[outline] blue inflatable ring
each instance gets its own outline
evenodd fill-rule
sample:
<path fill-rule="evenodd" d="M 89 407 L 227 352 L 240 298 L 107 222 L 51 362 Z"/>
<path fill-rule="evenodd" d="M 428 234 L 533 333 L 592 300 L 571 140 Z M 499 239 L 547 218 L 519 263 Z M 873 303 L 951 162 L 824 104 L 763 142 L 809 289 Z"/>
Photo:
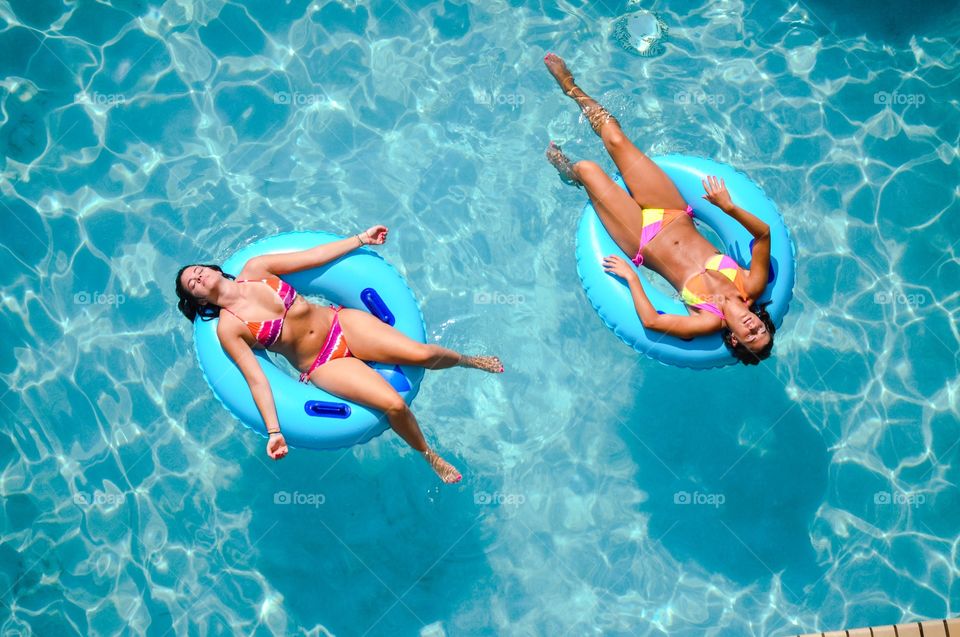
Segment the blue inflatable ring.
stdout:
<path fill-rule="evenodd" d="M 372 250 L 358 249 L 321 267 L 289 274 L 281 277 L 302 294 L 319 294 L 334 303 L 350 308 L 367 310 L 414 340 L 425 343 L 425 327 L 421 312 L 412 292 L 397 271 Z M 384 432 L 389 426 L 381 413 L 331 395 L 311 384 L 302 384 L 288 372 L 277 367 L 264 349 L 254 349 L 254 353 L 270 384 L 274 397 L 280 425 L 286 441 L 290 446 L 317 449 L 336 449 L 366 442 Z M 247 427 L 266 437 L 266 429 L 247 384 L 239 369 L 223 350 L 216 333 L 218 319 L 204 321 L 197 319 L 194 324 L 194 341 L 199 365 L 207 382 L 220 402 Z M 291 232 L 257 241 L 235 253 L 221 265 L 223 271 L 236 276 L 248 260 L 259 255 L 304 250 L 343 238 L 326 232 Z M 422 368 L 371 364 L 410 404 L 417 394 L 424 372 Z"/>
<path fill-rule="evenodd" d="M 766 222 L 771 228 L 771 255 L 770 282 L 758 302 L 771 304 L 766 309 L 778 328 L 788 310 L 795 282 L 795 249 L 789 233 L 777 208 L 755 183 L 729 166 L 707 159 L 677 155 L 652 158 L 672 180 L 685 200 L 693 207 L 697 220 L 710 226 L 720 238 L 727 253 L 743 267 L 750 268 L 752 237 L 739 223 L 702 198 L 704 191 L 701 181 L 711 174 L 724 180 L 734 202 Z M 619 253 L 629 261 L 634 255 L 625 255 L 605 230 L 592 204 L 587 202 L 577 230 L 576 255 L 578 273 L 589 300 L 605 324 L 624 342 L 638 351 L 664 363 L 683 367 L 704 369 L 723 366 L 737 362 L 723 342 L 719 332 L 686 340 L 645 329 L 636 312 L 628 287 L 624 281 L 603 271 L 602 259 L 606 256 Z M 661 313 L 688 315 L 688 309 L 677 296 L 667 294 L 655 288 L 639 267 L 641 284 L 652 304 Z M 626 190 L 623 180 L 618 176 L 616 182 Z"/>

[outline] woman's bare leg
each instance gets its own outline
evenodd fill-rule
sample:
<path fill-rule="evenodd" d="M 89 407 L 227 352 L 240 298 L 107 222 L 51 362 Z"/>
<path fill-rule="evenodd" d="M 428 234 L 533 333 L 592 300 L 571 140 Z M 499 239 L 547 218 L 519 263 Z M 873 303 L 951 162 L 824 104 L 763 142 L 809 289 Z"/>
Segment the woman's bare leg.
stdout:
<path fill-rule="evenodd" d="M 457 366 L 478 369 L 493 373 L 503 372 L 504 368 L 499 358 L 495 356 L 474 356 L 464 355 L 435 344 L 425 344 L 412 340 L 395 328 L 384 323 L 367 312 L 351 309 L 342 309 L 340 313 L 340 323 L 350 351 L 357 357 L 364 360 L 393 364 L 420 366 L 429 369 L 445 369 Z"/>
<path fill-rule="evenodd" d="M 687 205 L 671 180 L 658 166 L 635 146 L 624 134 L 617 120 L 613 117 L 597 102 L 577 86 L 573 77 L 563 60 L 551 52 L 545 58 L 545 64 L 565 93 L 576 101 L 596 132 L 602 139 L 606 149 L 620 172 L 635 201 L 643 208 L 657 208 L 684 209 Z"/>
<path fill-rule="evenodd" d="M 456 483 L 463 477 L 455 468 L 429 448 L 415 417 L 400 395 L 385 379 L 358 358 L 341 358 L 330 361 L 314 370 L 310 377 L 311 382 L 334 395 L 383 412 L 392 428 L 413 448 L 422 453 L 432 468 L 445 483 Z"/>
<path fill-rule="evenodd" d="M 560 170 L 566 170 L 570 178 L 585 187 L 592 203 L 604 227 L 623 252 L 632 258 L 637 254 L 642 230 L 642 214 L 640 206 L 594 162 L 584 161 L 573 163 L 563 154 L 561 149 L 552 143 L 547 152 L 548 159 Z"/>

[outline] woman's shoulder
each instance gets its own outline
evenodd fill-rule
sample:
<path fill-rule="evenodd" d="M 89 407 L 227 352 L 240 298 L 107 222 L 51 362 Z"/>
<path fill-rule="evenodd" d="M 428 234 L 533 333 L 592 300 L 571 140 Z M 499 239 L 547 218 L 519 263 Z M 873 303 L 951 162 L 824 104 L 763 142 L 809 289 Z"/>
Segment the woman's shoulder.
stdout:
<path fill-rule="evenodd" d="M 253 257 L 245 263 L 237 277 L 238 280 L 246 280 L 244 279 L 258 280 L 278 278 L 276 274 L 268 270 L 263 260 L 259 257 Z"/>
<path fill-rule="evenodd" d="M 762 295 L 768 284 L 768 280 L 761 280 L 762 277 L 759 272 L 755 274 L 752 270 L 741 267 L 738 274 L 738 290 L 741 294 L 741 296 L 745 302 L 752 303 Z"/>
<path fill-rule="evenodd" d="M 242 336 L 246 330 L 246 325 L 237 317 L 228 311 L 221 308 L 219 315 L 219 320 L 216 329 L 217 335 L 222 338 L 225 337 Z"/>
<path fill-rule="evenodd" d="M 253 336 L 247 326 L 238 318 L 226 312 L 227 320 L 223 320 L 225 313 L 221 312 L 221 319 L 218 323 L 216 330 L 218 338 L 225 349 L 229 349 L 231 345 L 242 341 L 251 350 L 263 348 Z"/>

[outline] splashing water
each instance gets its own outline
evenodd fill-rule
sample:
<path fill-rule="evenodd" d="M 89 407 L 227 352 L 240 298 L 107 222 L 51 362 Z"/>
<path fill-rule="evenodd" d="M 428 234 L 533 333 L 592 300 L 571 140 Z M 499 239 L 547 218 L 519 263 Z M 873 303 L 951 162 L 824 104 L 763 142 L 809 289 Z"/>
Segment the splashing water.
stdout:
<path fill-rule="evenodd" d="M 668 31 L 668 26 L 654 13 L 646 9 L 620 17 L 614 24 L 614 39 L 625 49 L 635 54 L 645 57 L 652 57 L 662 54 L 664 50 L 662 42 Z"/>

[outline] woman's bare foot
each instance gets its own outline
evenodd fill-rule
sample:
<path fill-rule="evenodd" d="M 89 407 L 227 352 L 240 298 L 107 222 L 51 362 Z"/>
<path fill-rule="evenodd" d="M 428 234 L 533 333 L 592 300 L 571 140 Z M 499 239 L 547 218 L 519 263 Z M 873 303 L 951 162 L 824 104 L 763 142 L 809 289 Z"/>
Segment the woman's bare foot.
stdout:
<path fill-rule="evenodd" d="M 442 458 L 431 449 L 428 448 L 426 451 L 422 452 L 431 467 L 444 483 L 450 484 L 459 482 L 463 477 L 452 465 Z"/>
<path fill-rule="evenodd" d="M 492 373 L 502 373 L 504 368 L 499 358 L 495 356 L 472 356 L 462 355 L 458 366 L 478 369 Z"/>
<path fill-rule="evenodd" d="M 575 81 L 571 72 L 570 72 L 563 59 L 553 53 L 548 53 L 543 60 L 545 64 L 565 94 L 569 95 L 575 85 Z"/>
<path fill-rule="evenodd" d="M 557 170 L 563 182 L 567 184 L 582 187 L 581 183 L 574 173 L 572 161 L 562 152 L 562 148 L 551 141 L 545 153 L 546 158 Z"/>
<path fill-rule="evenodd" d="M 618 122 L 607 110 L 591 97 L 577 85 L 572 74 L 562 59 L 553 53 L 549 53 L 544 57 L 544 62 L 550 72 L 566 95 L 573 99 L 581 109 L 583 114 L 595 132 L 600 136 L 602 127 L 609 121 Z"/>

